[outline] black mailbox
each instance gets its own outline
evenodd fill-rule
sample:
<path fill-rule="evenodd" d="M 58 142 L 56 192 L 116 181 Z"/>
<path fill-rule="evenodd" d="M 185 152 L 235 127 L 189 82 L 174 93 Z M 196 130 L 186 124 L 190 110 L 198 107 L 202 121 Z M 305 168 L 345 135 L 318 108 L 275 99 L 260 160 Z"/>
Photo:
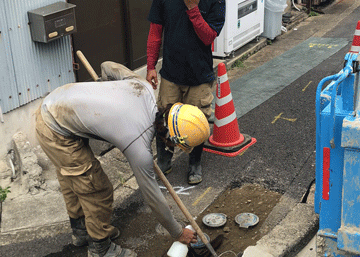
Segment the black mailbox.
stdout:
<path fill-rule="evenodd" d="M 73 33 L 77 30 L 76 26 L 75 13 L 75 9 L 76 5 L 71 4 L 64 2 L 56 2 L 56 3 L 49 5 L 30 11 L 28 11 L 28 15 L 32 39 L 33 41 L 42 42 L 46 43 L 62 37 Z"/>

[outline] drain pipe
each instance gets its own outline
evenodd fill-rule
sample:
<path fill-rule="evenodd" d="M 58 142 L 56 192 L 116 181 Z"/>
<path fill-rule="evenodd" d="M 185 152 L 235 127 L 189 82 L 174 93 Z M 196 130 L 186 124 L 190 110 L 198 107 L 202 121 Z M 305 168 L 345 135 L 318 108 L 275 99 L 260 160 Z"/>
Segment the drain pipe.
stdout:
<path fill-rule="evenodd" d="M 4 123 L 3 115 L 2 110 L 0 105 L 0 122 L 3 123 Z"/>
<path fill-rule="evenodd" d="M 302 11 L 295 5 L 294 0 L 292 0 L 292 3 L 295 9 L 299 11 Z"/>
<path fill-rule="evenodd" d="M 12 173 L 11 179 L 15 179 L 17 178 L 15 169 L 12 159 L 14 158 L 12 158 L 13 156 L 12 155 L 14 154 L 14 150 L 12 148 L 8 153 L 8 160 L 9 162 L 11 167 Z"/>

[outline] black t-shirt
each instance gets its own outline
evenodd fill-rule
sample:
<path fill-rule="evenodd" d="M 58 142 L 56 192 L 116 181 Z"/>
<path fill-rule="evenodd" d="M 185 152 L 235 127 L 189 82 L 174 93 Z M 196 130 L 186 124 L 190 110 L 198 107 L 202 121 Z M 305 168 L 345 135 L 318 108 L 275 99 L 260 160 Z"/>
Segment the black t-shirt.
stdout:
<path fill-rule="evenodd" d="M 210 82 L 215 79 L 213 68 L 213 63 L 211 45 L 206 46 L 197 35 L 191 22 L 186 12 L 187 8 L 183 0 L 153 0 L 150 12 L 148 18 L 150 22 L 162 25 L 164 30 L 163 57 L 163 61 L 162 68 L 160 72 L 161 76 L 167 80 L 180 85 L 192 86 Z M 225 0 L 200 0 L 198 7 L 202 16 L 212 29 L 219 35 L 225 20 Z"/>

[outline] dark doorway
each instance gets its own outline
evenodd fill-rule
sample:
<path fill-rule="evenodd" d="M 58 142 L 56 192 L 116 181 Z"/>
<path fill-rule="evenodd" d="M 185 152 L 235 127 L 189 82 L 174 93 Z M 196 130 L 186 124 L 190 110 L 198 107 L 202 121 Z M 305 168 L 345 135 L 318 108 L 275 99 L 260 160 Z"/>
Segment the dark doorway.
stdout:
<path fill-rule="evenodd" d="M 150 23 L 146 20 L 151 6 L 152 0 L 106 0 L 102 1 L 94 0 L 68 0 L 68 2 L 76 5 L 75 11 L 76 15 L 77 33 L 73 34 L 72 40 L 75 63 L 80 63 L 80 69 L 76 71 L 77 81 L 92 81 L 90 76 L 75 54 L 77 50 L 81 50 L 91 65 L 100 77 L 100 64 L 105 61 L 113 61 L 123 64 L 132 70 L 146 64 L 146 46 L 149 27 Z"/>

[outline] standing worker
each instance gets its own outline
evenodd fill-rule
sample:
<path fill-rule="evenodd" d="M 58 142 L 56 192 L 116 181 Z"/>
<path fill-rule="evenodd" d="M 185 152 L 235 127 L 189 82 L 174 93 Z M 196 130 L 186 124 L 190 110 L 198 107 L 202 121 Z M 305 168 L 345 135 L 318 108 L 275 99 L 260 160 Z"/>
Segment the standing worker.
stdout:
<path fill-rule="evenodd" d="M 73 244 L 79 246 L 88 245 L 88 257 L 133 257 L 138 255 L 131 250 L 122 248 L 110 241 L 120 236 L 119 230 L 110 224 L 112 215 L 113 193 L 112 185 L 92 151 L 89 145 L 89 138 L 104 140 L 118 147 L 126 157 L 132 169 L 145 200 L 162 226 L 167 229 L 173 238 L 185 244 L 193 243 L 197 241 L 196 233 L 181 226 L 174 218 L 155 178 L 151 145 L 156 130 L 168 146 L 173 147 L 177 145 L 186 151 L 206 140 L 210 133 L 208 122 L 203 114 L 197 107 L 185 105 L 178 103 L 167 109 L 158 110 L 153 90 L 151 86 L 147 81 L 124 66 L 113 62 L 106 62 L 101 65 L 102 73 L 102 79 L 111 81 L 76 83 L 68 84 L 58 88 L 45 97 L 36 114 L 36 134 L 41 147 L 50 159 L 54 163 L 73 232 Z M 168 120 L 176 125 L 169 126 L 169 131 L 167 126 Z"/>
<path fill-rule="evenodd" d="M 151 22 L 147 46 L 147 80 L 156 90 L 158 82 L 155 66 L 158 60 L 162 39 L 162 34 L 164 29 L 163 61 L 161 71 L 161 82 L 159 90 L 158 106 L 163 108 L 169 104 L 179 102 L 196 106 L 201 109 L 208 120 L 211 115 L 211 104 L 214 97 L 212 93 L 215 78 L 211 45 L 215 39 L 220 33 L 225 21 L 225 0 L 174 0 L 170 1 L 162 0 L 153 0 L 148 19 Z M 193 149 L 189 156 L 188 184 L 199 184 L 202 180 L 201 157 L 204 143 Z M 165 146 L 162 141 L 157 139 L 158 165 L 164 174 L 171 172 L 171 161 L 173 154 L 173 149 L 165 150 Z"/>

